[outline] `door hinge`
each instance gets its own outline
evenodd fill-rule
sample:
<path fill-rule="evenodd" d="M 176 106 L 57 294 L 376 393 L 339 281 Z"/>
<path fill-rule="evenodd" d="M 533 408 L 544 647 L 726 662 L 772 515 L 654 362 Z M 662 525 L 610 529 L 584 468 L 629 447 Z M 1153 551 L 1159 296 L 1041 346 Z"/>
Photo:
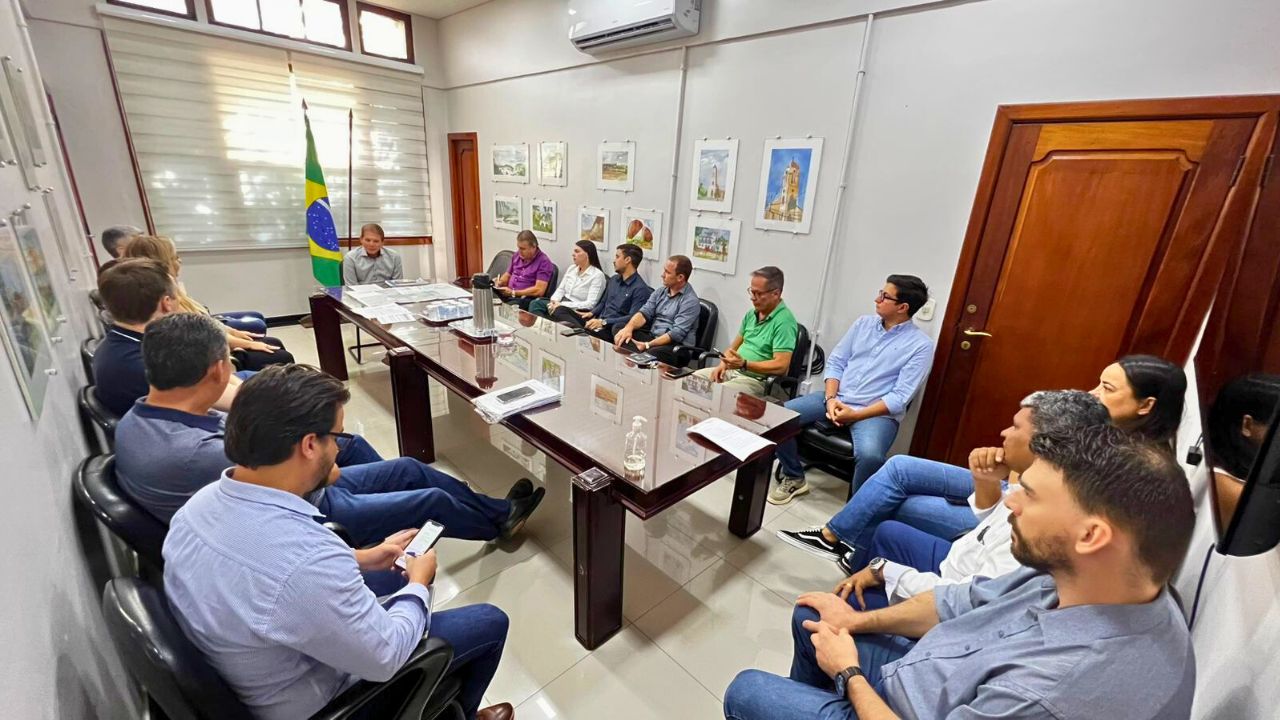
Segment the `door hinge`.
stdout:
<path fill-rule="evenodd" d="M 1242 170 L 1245 161 L 1245 157 L 1243 154 L 1239 157 L 1233 172 L 1229 185 L 1229 187 L 1233 187 L 1236 185 Z"/>

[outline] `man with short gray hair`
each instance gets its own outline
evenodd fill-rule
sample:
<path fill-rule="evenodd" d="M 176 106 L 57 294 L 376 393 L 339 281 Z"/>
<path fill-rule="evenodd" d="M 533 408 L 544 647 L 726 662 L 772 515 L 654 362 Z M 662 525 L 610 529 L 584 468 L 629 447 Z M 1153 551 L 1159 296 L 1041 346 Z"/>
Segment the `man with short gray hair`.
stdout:
<path fill-rule="evenodd" d="M 120 225 L 107 228 L 100 233 L 100 240 L 105 250 L 112 258 L 119 259 L 129 240 L 144 233 L 144 231 L 136 227 L 127 225 Z"/>
<path fill-rule="evenodd" d="M 745 314 L 736 337 L 723 353 L 717 367 L 700 369 L 695 374 L 723 384 L 732 391 L 744 392 L 757 397 L 765 397 L 765 378 L 785 375 L 790 367 L 798 336 L 798 322 L 782 298 L 784 279 L 782 270 L 774 266 L 765 266 L 753 272 L 748 290 L 752 308 Z"/>

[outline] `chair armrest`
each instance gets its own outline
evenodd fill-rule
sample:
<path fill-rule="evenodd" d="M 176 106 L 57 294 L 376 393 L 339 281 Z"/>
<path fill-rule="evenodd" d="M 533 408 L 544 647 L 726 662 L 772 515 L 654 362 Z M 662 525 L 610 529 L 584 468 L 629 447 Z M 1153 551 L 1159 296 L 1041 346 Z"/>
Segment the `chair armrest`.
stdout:
<path fill-rule="evenodd" d="M 710 351 L 703 351 L 698 354 L 695 361 L 698 368 L 703 369 L 709 366 L 708 363 L 709 360 L 720 360 L 719 355 Z"/>
<path fill-rule="evenodd" d="M 340 694 L 313 716 L 310 720 L 345 720 L 354 716 L 365 706 L 379 697 L 382 693 L 392 691 L 406 693 L 405 701 L 392 704 L 401 708 L 399 715 L 387 720 L 396 720 L 400 718 L 419 718 L 429 699 L 449 668 L 454 651 L 447 641 L 440 638 L 427 637 L 418 645 L 405 663 L 390 680 L 384 683 L 362 681 Z"/>
<path fill-rule="evenodd" d="M 334 522 L 326 522 L 321 525 L 330 530 L 340 538 L 346 544 L 350 547 L 354 547 L 353 539 L 348 530 L 341 524 Z"/>
<path fill-rule="evenodd" d="M 788 398 L 794 399 L 799 387 L 800 379 L 792 376 L 768 376 L 764 381 L 764 391 L 765 397 L 770 397 L 775 387 L 781 387 L 785 392 Z"/>

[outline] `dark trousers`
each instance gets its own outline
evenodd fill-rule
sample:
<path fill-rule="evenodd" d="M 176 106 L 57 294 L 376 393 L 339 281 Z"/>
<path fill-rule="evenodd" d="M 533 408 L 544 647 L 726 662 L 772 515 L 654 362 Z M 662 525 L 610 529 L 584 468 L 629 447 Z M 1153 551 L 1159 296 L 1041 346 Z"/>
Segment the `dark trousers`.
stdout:
<path fill-rule="evenodd" d="M 654 356 L 660 361 L 672 365 L 679 364 L 674 350 L 675 344 L 648 347 L 645 351 Z M 657 337 L 646 328 L 640 328 L 632 332 L 633 343 L 629 343 L 625 346 L 632 351 L 641 352 L 634 345 L 634 341 L 649 342 Z M 617 323 L 611 328 L 610 339 L 627 324 L 629 320 Z"/>
<path fill-rule="evenodd" d="M 279 348 L 272 352 L 266 352 L 254 350 L 238 349 L 233 351 L 241 361 L 240 365 L 242 369 L 256 371 L 275 364 L 291 364 L 295 362 L 294 356 L 284 348 L 281 341 L 272 337 L 263 337 L 258 340 L 264 343 Z"/>

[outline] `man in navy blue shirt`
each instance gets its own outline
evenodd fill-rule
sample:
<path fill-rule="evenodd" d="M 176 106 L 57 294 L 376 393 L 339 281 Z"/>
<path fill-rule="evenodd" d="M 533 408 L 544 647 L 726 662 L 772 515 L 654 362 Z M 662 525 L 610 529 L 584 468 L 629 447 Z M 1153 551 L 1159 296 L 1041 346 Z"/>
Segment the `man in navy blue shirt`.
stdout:
<path fill-rule="evenodd" d="M 616 248 L 614 262 L 615 274 L 608 278 L 604 293 L 594 308 L 589 311 L 575 311 L 576 323 L 601 338 L 612 341 L 614 325 L 629 318 L 644 305 L 651 292 L 649 287 L 637 272 L 643 257 L 643 250 L 637 244 L 625 243 Z M 569 319 L 558 314 L 556 320 Z"/>
<path fill-rule="evenodd" d="M 146 326 L 153 320 L 180 311 L 173 279 L 160 263 L 149 259 L 133 259 L 116 263 L 101 274 L 98 280 L 99 293 L 114 322 L 95 351 L 93 366 L 96 397 L 104 406 L 118 417 L 125 414 L 137 399 L 147 394 L 148 386 L 142 357 L 141 342 Z M 229 380 L 224 394 L 213 405 L 220 409 L 228 409 L 241 379 L 234 376 Z"/>
<path fill-rule="evenodd" d="M 203 315 L 179 314 L 155 320 L 148 328 L 141 344 L 150 390 L 122 419 L 116 433 L 117 474 L 123 490 L 159 519 L 167 521 L 201 488 L 215 481 L 230 464 L 224 449 L 225 415 L 210 407 L 223 391 L 231 372 L 226 337 L 217 321 Z M 348 531 L 358 547 L 379 540 L 405 528 L 417 528 L 430 518 L 444 524 L 447 537 L 486 540 L 517 533 L 545 493 L 527 480 L 518 481 L 504 500 L 478 494 L 461 482 L 412 458 L 382 459 L 363 437 L 341 434 L 334 472 L 336 483 L 305 498 Z M 308 374 L 309 381 L 298 381 L 301 387 L 314 386 L 318 391 L 334 383 L 345 396 L 341 383 L 308 366 L 292 366 L 283 372 Z"/>

